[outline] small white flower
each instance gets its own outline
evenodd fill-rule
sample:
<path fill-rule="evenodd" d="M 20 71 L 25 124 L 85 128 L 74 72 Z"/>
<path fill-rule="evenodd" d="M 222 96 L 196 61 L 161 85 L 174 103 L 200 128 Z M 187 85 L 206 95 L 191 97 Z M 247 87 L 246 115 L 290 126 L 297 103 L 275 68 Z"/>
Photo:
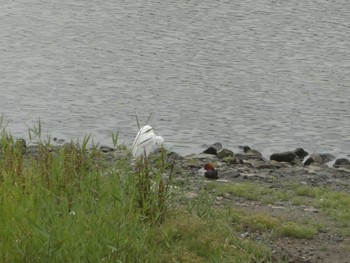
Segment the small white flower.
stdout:
<path fill-rule="evenodd" d="M 75 211 L 71 211 L 70 210 L 69 215 L 73 215 L 74 216 L 75 215 Z"/>

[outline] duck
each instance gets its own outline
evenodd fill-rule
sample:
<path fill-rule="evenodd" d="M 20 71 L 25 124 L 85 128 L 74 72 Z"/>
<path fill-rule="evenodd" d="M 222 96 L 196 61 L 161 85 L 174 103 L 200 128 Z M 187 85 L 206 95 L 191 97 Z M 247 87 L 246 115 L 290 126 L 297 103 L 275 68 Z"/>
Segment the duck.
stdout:
<path fill-rule="evenodd" d="M 220 178 L 218 176 L 218 171 L 214 169 L 216 168 L 214 166 L 212 163 L 208 163 L 204 165 L 204 170 L 205 170 L 204 174 L 205 178 L 210 179 L 216 179 Z"/>

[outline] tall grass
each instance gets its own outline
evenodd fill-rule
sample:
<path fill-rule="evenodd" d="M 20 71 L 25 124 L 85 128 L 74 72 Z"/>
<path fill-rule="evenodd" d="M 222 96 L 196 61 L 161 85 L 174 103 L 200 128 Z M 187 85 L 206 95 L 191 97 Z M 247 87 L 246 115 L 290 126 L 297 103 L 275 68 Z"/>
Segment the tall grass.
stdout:
<path fill-rule="evenodd" d="M 225 222 L 225 218 L 217 218 L 213 212 L 199 213 L 180 206 L 170 197 L 173 164 L 165 163 L 165 151 L 157 158 L 146 159 L 130 167 L 130 160 L 117 160 L 114 167 L 104 165 L 103 155 L 96 147 L 88 148 L 90 137 L 85 137 L 81 143 L 72 142 L 56 149 L 51 145 L 50 138 L 44 141 L 41 137 L 41 126 L 29 130 L 31 141 L 37 144 L 37 154 L 29 155 L 23 140 L 17 140 L 2 128 L 1 132 L 0 151 L 0 262 L 250 262 L 254 262 L 269 259 L 269 252 L 264 247 L 250 242 L 240 240 L 230 227 L 230 222 Z M 200 202 L 195 207 L 199 210 Z M 213 209 L 207 206 L 203 209 Z"/>

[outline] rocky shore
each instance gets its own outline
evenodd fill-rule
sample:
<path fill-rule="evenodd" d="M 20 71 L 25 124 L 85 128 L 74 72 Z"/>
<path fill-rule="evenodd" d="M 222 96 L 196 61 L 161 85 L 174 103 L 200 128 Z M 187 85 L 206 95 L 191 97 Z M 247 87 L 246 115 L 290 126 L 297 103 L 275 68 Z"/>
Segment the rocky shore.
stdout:
<path fill-rule="evenodd" d="M 268 157 L 264 156 L 258 151 L 248 146 L 242 146 L 240 151 L 235 153 L 229 149 L 224 148 L 220 143 L 215 143 L 202 152 L 183 156 L 173 152 L 167 152 L 166 160 L 169 164 L 173 164 L 173 178 L 176 184 L 182 185 L 185 190 L 184 199 L 198 199 L 203 186 L 215 182 L 224 185 L 246 183 L 246 182 L 258 184 L 269 189 L 283 190 L 287 183 L 294 183 L 314 187 L 324 187 L 333 191 L 350 194 L 350 161 L 345 158 L 338 158 L 326 153 L 308 153 L 305 149 L 299 148 L 283 152 L 275 153 Z M 301 240 L 290 238 L 283 238 L 272 241 L 262 234 L 246 231 L 241 233 L 242 237 L 256 240 L 266 243 L 278 257 L 285 256 L 291 262 L 349 262 L 350 252 L 349 248 L 350 240 L 349 235 L 343 235 L 331 227 L 319 232 L 313 239 Z M 320 216 L 319 209 L 310 205 L 294 206 L 287 202 L 283 202 L 272 205 L 240 198 L 229 194 L 216 197 L 215 205 L 219 207 L 228 205 L 236 209 L 240 209 L 254 213 L 266 213 L 287 218 L 291 216 L 296 217 L 305 217 L 317 221 Z M 105 161 L 111 166 L 118 160 L 132 160 L 130 150 L 125 147 L 114 148 L 107 146 L 101 146 L 96 149 Z M 26 145 L 25 140 L 17 140 L 16 144 L 20 146 L 24 156 L 35 158 L 39 153 L 39 145 Z M 49 148 L 54 155 L 63 147 L 72 147 L 70 143 L 55 143 L 57 144 Z M 206 173 L 208 168 L 217 171 L 213 173 Z M 156 156 L 162 151 L 158 150 L 151 155 Z M 329 162 L 334 163 L 329 166 Z M 211 190 L 208 188 L 209 195 Z M 322 245 L 325 249 L 321 250 Z"/>

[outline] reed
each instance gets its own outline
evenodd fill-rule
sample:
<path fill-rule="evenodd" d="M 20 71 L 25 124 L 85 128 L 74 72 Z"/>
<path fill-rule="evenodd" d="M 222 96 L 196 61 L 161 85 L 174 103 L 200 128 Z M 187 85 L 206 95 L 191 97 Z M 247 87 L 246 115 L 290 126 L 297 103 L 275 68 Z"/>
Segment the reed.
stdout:
<path fill-rule="evenodd" d="M 30 142 L 37 145 L 37 154 L 30 155 L 26 153 L 26 147 L 23 140 L 17 140 L 2 127 L 0 134 L 0 262 L 236 262 L 253 262 L 269 259 L 270 253 L 265 247 L 250 241 L 244 241 L 237 237 L 227 218 L 218 215 L 210 204 L 210 198 L 203 193 L 202 199 L 196 203 L 180 205 L 174 195 L 181 195 L 181 190 L 175 192 L 173 185 L 173 163 L 166 163 L 166 152 L 162 151 L 160 156 L 141 160 L 132 166 L 129 159 L 117 160 L 112 167 L 106 164 L 101 152 L 94 146 L 88 148 L 90 137 L 85 137 L 81 143 L 72 141 L 59 148 L 51 144 L 50 138 L 41 139 L 41 125 L 29 129 Z M 117 143 L 114 135 L 115 148 Z M 201 202 L 207 204 L 202 207 Z"/>

